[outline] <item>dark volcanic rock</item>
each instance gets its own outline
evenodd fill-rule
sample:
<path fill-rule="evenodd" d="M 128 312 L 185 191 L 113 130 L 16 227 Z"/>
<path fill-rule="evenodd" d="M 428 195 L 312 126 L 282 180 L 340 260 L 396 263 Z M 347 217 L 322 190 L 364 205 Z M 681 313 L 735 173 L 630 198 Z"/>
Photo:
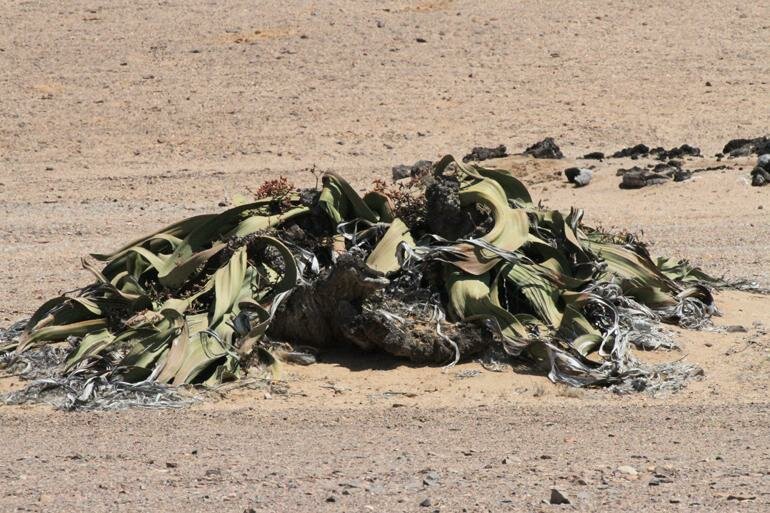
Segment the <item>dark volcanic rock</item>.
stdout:
<path fill-rule="evenodd" d="M 764 169 L 766 171 L 770 172 L 770 154 L 764 154 L 759 156 L 757 163 L 757 167 Z"/>
<path fill-rule="evenodd" d="M 751 171 L 752 183 L 753 186 L 764 186 L 770 184 L 770 172 L 760 167 L 756 167 Z"/>
<path fill-rule="evenodd" d="M 673 179 L 675 182 L 679 182 L 687 180 L 692 177 L 692 172 L 688 170 L 680 168 L 677 168 L 673 174 Z"/>
<path fill-rule="evenodd" d="M 672 159 L 668 161 L 668 165 L 669 165 L 677 167 L 682 167 L 683 163 L 683 162 L 679 160 Z"/>
<path fill-rule="evenodd" d="M 629 157 L 634 159 L 648 155 L 650 152 L 650 148 L 643 144 L 637 144 L 636 146 L 624 148 L 612 154 L 612 158 L 624 158 Z"/>
<path fill-rule="evenodd" d="M 686 156 L 701 157 L 701 151 L 699 148 L 691 146 L 687 144 L 684 144 L 667 151 L 661 149 L 651 150 L 651 153 L 655 153 L 659 159 L 676 159 Z"/>
<path fill-rule="evenodd" d="M 463 162 L 476 161 L 482 161 L 495 158 L 500 158 L 508 156 L 507 150 L 505 145 L 500 145 L 494 148 L 490 147 L 474 147 L 471 152 L 463 157 Z"/>
<path fill-rule="evenodd" d="M 619 169 L 617 173 L 622 179 L 619 187 L 623 189 L 636 189 L 645 187 L 649 185 L 654 185 L 664 183 L 669 181 L 669 177 L 664 174 L 635 166 L 630 169 Z"/>
<path fill-rule="evenodd" d="M 393 181 L 411 177 L 420 177 L 429 174 L 432 168 L 433 162 L 426 160 L 420 160 L 411 166 L 403 165 L 397 165 L 392 168 L 392 175 Z"/>
<path fill-rule="evenodd" d="M 576 187 L 580 187 L 585 186 L 589 184 L 591 180 L 593 172 L 589 169 L 573 167 L 571 168 L 565 169 L 564 173 L 566 177 L 569 182 L 575 184 Z"/>
<path fill-rule="evenodd" d="M 524 152 L 525 155 L 530 155 L 535 158 L 542 159 L 561 159 L 565 157 L 552 137 L 548 137 L 543 140 L 527 148 Z"/>
<path fill-rule="evenodd" d="M 586 154 L 581 158 L 585 159 L 594 160 L 601 160 L 605 159 L 605 156 L 603 152 L 591 152 Z"/>
<path fill-rule="evenodd" d="M 412 171 L 411 175 L 414 177 L 419 177 L 427 175 L 432 171 L 433 162 L 428 160 L 418 160 L 412 167 Z"/>
<path fill-rule="evenodd" d="M 681 164 L 677 161 L 672 161 L 668 163 L 661 163 L 656 165 L 652 168 L 652 172 L 671 178 L 675 177 L 676 174 L 682 172 Z"/>
<path fill-rule="evenodd" d="M 549 499 L 549 503 L 553 505 L 564 505 L 571 504 L 571 501 L 561 492 L 555 488 L 551 488 L 551 494 Z"/>
<path fill-rule="evenodd" d="M 616 152 L 611 156 L 614 158 L 622 158 L 626 157 L 634 159 L 653 155 L 660 160 L 664 160 L 680 158 L 686 156 L 701 157 L 701 151 L 699 148 L 686 144 L 667 150 L 661 147 L 650 148 L 642 143 L 635 146 L 625 148 Z"/>
<path fill-rule="evenodd" d="M 752 139 L 734 139 L 728 142 L 721 152 L 732 157 L 747 156 L 753 154 L 761 155 L 766 154 L 770 154 L 770 138 L 765 136 Z"/>
<path fill-rule="evenodd" d="M 411 176 L 411 166 L 403 165 L 392 166 L 392 178 L 394 182 L 401 179 L 407 178 Z"/>

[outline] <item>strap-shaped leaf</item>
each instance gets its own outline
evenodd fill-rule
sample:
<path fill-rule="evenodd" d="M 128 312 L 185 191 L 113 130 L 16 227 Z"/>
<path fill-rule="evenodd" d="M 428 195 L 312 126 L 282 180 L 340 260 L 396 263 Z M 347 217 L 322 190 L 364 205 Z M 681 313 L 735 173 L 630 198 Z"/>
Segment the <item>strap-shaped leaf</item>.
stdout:
<path fill-rule="evenodd" d="M 112 343 L 116 337 L 106 329 L 100 329 L 84 335 L 78 347 L 67 359 L 62 370 L 66 372 L 85 359 L 98 354 Z"/>
<path fill-rule="evenodd" d="M 386 273 L 398 270 L 400 266 L 397 256 L 397 250 L 402 243 L 406 244 L 412 248 L 415 244 L 407 226 L 399 219 L 394 219 L 391 223 L 383 237 L 377 244 L 367 258 L 366 263 L 371 269 L 384 273 Z"/>
<path fill-rule="evenodd" d="M 319 204 L 336 226 L 344 221 L 360 218 L 373 223 L 379 221 L 377 214 L 369 207 L 347 181 L 335 173 L 329 172 L 323 176 L 323 188 L 319 197 Z"/>

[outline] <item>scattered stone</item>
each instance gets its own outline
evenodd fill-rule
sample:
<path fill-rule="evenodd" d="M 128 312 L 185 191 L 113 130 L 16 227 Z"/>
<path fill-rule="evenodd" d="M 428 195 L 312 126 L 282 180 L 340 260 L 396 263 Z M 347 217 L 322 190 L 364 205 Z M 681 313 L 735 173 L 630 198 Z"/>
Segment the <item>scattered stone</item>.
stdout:
<path fill-rule="evenodd" d="M 573 167 L 565 169 L 564 173 L 569 183 L 573 183 L 576 187 L 580 187 L 588 185 L 591 181 L 593 172 L 590 169 Z"/>
<path fill-rule="evenodd" d="M 340 483 L 339 482 L 339 487 L 345 489 L 353 489 L 360 488 L 364 485 L 361 482 L 354 480 L 350 481 L 348 481 Z"/>
<path fill-rule="evenodd" d="M 440 483 L 440 475 L 434 471 L 429 471 L 423 478 L 423 486 L 434 486 Z"/>
<path fill-rule="evenodd" d="M 670 180 L 668 176 L 636 166 L 629 169 L 619 169 L 617 174 L 623 177 L 619 187 L 623 189 L 635 189 L 642 188 L 649 185 L 654 185 L 664 183 Z"/>
<path fill-rule="evenodd" d="M 166 462 L 165 466 L 168 468 L 177 468 L 178 466 L 178 464 L 174 462 Z"/>
<path fill-rule="evenodd" d="M 428 507 L 432 506 L 432 502 L 430 498 L 426 498 L 418 504 L 420 505 L 418 506 L 424 507 Z"/>
<path fill-rule="evenodd" d="M 418 160 L 412 167 L 412 177 L 420 177 L 429 174 L 431 171 L 433 166 L 433 162 L 428 160 Z"/>
<path fill-rule="evenodd" d="M 690 179 L 692 176 L 692 172 L 688 170 L 680 168 L 676 168 L 673 174 L 673 178 L 674 182 L 681 182 Z"/>
<path fill-rule="evenodd" d="M 752 186 L 764 186 L 770 184 L 770 172 L 760 167 L 755 167 L 751 173 L 752 183 L 751 181 Z"/>
<path fill-rule="evenodd" d="M 397 181 L 411 176 L 411 171 L 412 167 L 405 165 L 398 165 L 392 167 L 392 177 L 393 181 Z"/>
<path fill-rule="evenodd" d="M 752 139 L 734 139 L 728 142 L 723 149 L 722 153 L 726 154 L 732 157 L 748 156 L 752 154 L 762 155 L 765 154 L 770 154 L 770 138 L 765 136 Z"/>
<path fill-rule="evenodd" d="M 427 41 L 427 40 L 421 37 L 417 37 L 419 38 L 416 38 L 416 42 L 419 43 L 426 43 Z"/>
<path fill-rule="evenodd" d="M 712 85 L 713 84 L 709 81 L 708 80 L 705 84 L 706 87 L 711 87 Z"/>
<path fill-rule="evenodd" d="M 661 147 L 650 148 L 642 143 L 632 147 L 628 147 L 615 152 L 612 156 L 614 158 L 627 158 L 636 159 L 653 155 L 660 160 L 667 160 L 681 158 L 686 156 L 701 157 L 701 151 L 699 148 L 686 144 L 667 150 Z"/>
<path fill-rule="evenodd" d="M 328 503 L 332 503 L 336 502 L 336 498 L 334 496 L 330 496 L 326 498 L 326 502 Z"/>
<path fill-rule="evenodd" d="M 692 174 L 709 171 L 723 170 L 728 169 L 728 165 L 719 165 L 715 166 L 711 166 L 703 168 L 697 168 L 692 170 Z"/>
<path fill-rule="evenodd" d="M 654 149 L 649 152 L 656 155 L 659 160 L 666 160 L 680 158 L 686 156 L 701 157 L 701 149 L 685 144 L 681 145 L 681 146 L 673 148 L 667 151 L 659 148 Z"/>
<path fill-rule="evenodd" d="M 770 184 L 770 152 L 759 156 L 756 167 L 751 171 L 752 185 L 755 186 L 762 186 Z"/>
<path fill-rule="evenodd" d="M 561 159 L 565 157 L 552 137 L 548 137 L 534 144 L 527 148 L 524 152 L 525 155 L 529 155 L 535 158 L 542 159 Z"/>
<path fill-rule="evenodd" d="M 429 174 L 433 165 L 433 161 L 424 160 L 420 160 L 411 166 L 405 165 L 392 166 L 392 175 L 393 181 L 411 177 L 420 177 Z"/>
<path fill-rule="evenodd" d="M 729 501 L 730 500 L 739 501 L 739 502 L 756 499 L 756 497 L 754 496 L 744 496 L 734 495 L 730 494 L 732 495 L 728 495 L 726 499 Z"/>
<path fill-rule="evenodd" d="M 612 154 L 612 158 L 629 158 L 636 159 L 640 157 L 647 156 L 650 152 L 650 148 L 643 144 L 637 144 L 636 146 L 624 148 Z"/>
<path fill-rule="evenodd" d="M 725 327 L 725 331 L 728 333 L 745 333 L 748 331 L 744 326 L 740 325 L 729 325 Z"/>
<path fill-rule="evenodd" d="M 482 161 L 495 158 L 500 158 L 508 156 L 506 145 L 500 145 L 496 147 L 474 147 L 471 152 L 463 157 L 463 162 L 476 161 Z"/>
<path fill-rule="evenodd" d="M 601 160 L 605 159 L 605 156 L 603 152 L 591 152 L 586 154 L 581 158 L 583 159 L 596 160 Z"/>
<path fill-rule="evenodd" d="M 570 500 L 561 492 L 557 488 L 552 488 L 550 497 L 549 502 L 551 504 L 558 505 L 562 505 L 571 504 Z"/>
<path fill-rule="evenodd" d="M 658 486 L 662 484 L 668 484 L 673 483 L 673 480 L 665 475 L 656 473 L 647 485 L 652 486 Z"/>
<path fill-rule="evenodd" d="M 652 172 L 666 176 L 672 178 L 676 172 L 676 171 L 680 169 L 678 165 L 670 163 L 668 164 L 660 163 L 652 167 Z M 679 161 L 672 161 L 673 163 L 677 163 Z"/>
<path fill-rule="evenodd" d="M 618 472 L 623 475 L 636 477 L 638 474 L 637 470 L 633 467 L 628 465 L 622 465 L 617 468 L 617 472 Z"/>

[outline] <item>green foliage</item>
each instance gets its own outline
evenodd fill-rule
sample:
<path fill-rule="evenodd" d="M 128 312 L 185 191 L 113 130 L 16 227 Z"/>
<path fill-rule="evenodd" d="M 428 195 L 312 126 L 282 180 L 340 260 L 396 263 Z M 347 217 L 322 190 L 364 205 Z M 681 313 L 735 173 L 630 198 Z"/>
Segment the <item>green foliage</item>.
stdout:
<path fill-rule="evenodd" d="M 434 165 L 435 180 L 449 173 L 459 182 L 459 205 L 467 210 L 480 205 L 489 213 L 491 227 L 482 236 L 443 240 L 422 232 L 411 219 L 423 218 L 425 213 L 410 212 L 408 220 L 393 215 L 426 204 L 418 186 L 398 189 L 398 198 L 389 197 L 384 185 L 362 198 L 342 177 L 328 172 L 314 206 L 301 203 L 299 194 L 285 180 L 267 183 L 259 189 L 260 198 L 216 214 L 192 217 L 136 240 L 110 254 L 92 255 L 103 267 L 83 262 L 96 278 L 95 284 L 44 303 L 33 315 L 18 343 L 0 346 L 0 351 L 24 351 L 71 337 L 81 338 L 62 367 L 65 374 L 101 360 L 115 378 L 131 382 L 146 380 L 172 384 L 203 383 L 211 385 L 240 378 L 253 353 L 272 361 L 261 346 L 277 304 L 303 280 L 318 275 L 307 261 L 334 261 L 334 251 L 365 250 L 366 264 L 374 271 L 393 277 L 419 262 L 437 264 L 443 270 L 439 281 L 450 321 L 486 317 L 498 323 L 508 353 L 543 354 L 544 340 L 559 340 L 579 359 L 599 350 L 607 330 L 591 321 L 586 309 L 591 287 L 598 283 L 617 283 L 625 295 L 650 308 L 667 308 L 696 293 L 710 301 L 700 290 L 689 294 L 683 286 L 713 280 L 690 264 L 662 259 L 655 264 L 640 246 L 622 245 L 580 226 L 580 211 L 565 215 L 535 207 L 525 186 L 507 171 L 463 164 L 449 155 Z M 296 223 L 316 221 L 320 214 L 331 229 L 317 237 L 332 242 L 302 249 L 287 241 L 288 227 Z"/>

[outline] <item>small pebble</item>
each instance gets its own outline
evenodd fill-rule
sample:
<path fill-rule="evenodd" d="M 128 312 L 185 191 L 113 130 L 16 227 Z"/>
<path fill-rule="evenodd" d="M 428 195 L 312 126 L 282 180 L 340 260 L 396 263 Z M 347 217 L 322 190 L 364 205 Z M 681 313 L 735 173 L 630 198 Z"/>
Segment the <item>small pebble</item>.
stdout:
<path fill-rule="evenodd" d="M 554 505 L 569 504 L 571 503 L 569 499 L 561 492 L 557 488 L 552 488 L 549 503 Z"/>

